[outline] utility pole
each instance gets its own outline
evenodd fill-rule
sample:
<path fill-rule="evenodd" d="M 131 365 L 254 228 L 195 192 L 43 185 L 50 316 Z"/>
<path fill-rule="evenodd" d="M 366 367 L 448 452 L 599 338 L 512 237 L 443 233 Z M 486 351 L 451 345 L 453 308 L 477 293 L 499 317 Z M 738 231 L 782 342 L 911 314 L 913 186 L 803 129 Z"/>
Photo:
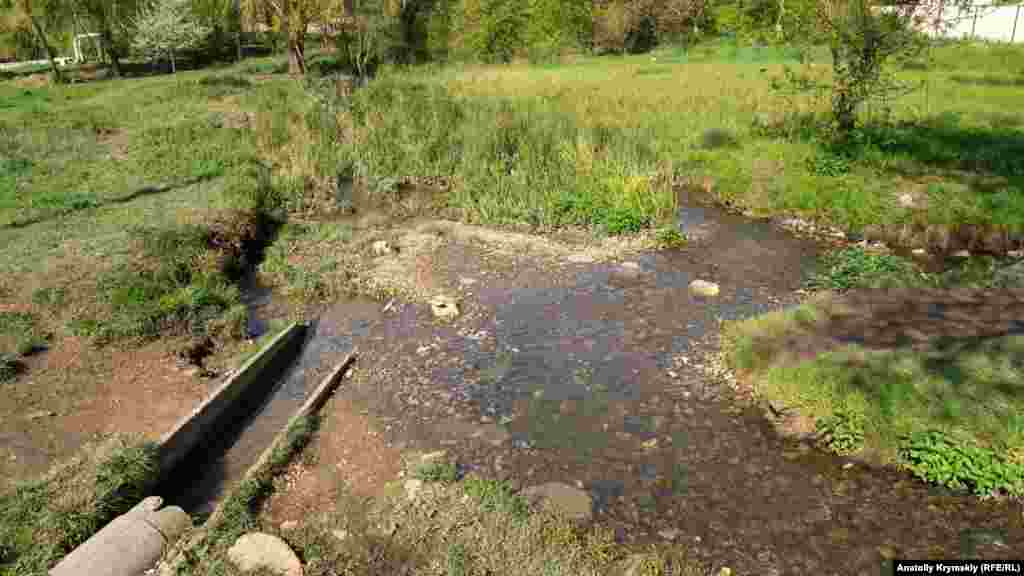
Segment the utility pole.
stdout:
<path fill-rule="evenodd" d="M 975 39 L 975 33 L 976 25 L 978 17 L 979 9 L 976 5 L 972 5 L 973 15 L 971 35 L 972 40 Z"/>
<path fill-rule="evenodd" d="M 1018 4 L 1016 7 L 1014 22 L 1010 42 L 1011 44 L 1015 42 L 1017 27 L 1018 22 L 1021 10 L 1021 4 Z"/>

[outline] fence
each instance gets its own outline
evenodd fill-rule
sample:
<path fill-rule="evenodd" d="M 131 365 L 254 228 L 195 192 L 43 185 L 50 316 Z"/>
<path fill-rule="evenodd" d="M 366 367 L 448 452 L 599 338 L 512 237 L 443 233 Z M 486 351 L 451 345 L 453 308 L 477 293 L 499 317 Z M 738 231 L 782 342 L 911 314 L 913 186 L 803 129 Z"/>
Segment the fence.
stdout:
<path fill-rule="evenodd" d="M 937 34 L 949 38 L 960 38 L 1007 42 L 1024 42 L 1024 4 L 998 6 L 986 3 L 987 4 L 977 4 L 960 11 L 951 27 Z"/>

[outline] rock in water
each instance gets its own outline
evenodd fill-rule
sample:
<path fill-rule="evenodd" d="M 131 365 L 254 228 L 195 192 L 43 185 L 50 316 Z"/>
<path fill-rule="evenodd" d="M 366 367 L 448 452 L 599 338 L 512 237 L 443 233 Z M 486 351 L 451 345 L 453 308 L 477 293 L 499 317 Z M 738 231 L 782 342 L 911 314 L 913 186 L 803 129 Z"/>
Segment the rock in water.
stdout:
<path fill-rule="evenodd" d="M 262 533 L 249 533 L 240 537 L 228 551 L 228 559 L 243 572 L 249 572 L 261 569 L 265 569 L 282 576 L 302 576 L 303 572 L 302 566 L 298 557 L 282 539 L 273 535 Z"/>
<path fill-rule="evenodd" d="M 548 483 L 531 487 L 523 489 L 523 496 L 535 503 L 543 501 L 564 514 L 571 519 L 582 521 L 588 520 L 592 517 L 593 509 L 593 501 L 590 495 L 585 491 L 562 483 Z"/>
<path fill-rule="evenodd" d="M 689 286 L 690 292 L 698 296 L 709 297 L 716 297 L 719 293 L 719 286 L 715 283 L 699 279 L 693 281 Z"/>

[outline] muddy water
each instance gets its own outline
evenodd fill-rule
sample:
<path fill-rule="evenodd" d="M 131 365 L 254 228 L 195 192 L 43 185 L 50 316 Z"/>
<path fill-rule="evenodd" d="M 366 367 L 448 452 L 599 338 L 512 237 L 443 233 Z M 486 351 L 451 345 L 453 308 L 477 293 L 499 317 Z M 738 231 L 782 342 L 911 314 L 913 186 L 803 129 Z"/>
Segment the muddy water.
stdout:
<path fill-rule="evenodd" d="M 581 486 L 595 498 L 595 520 L 614 527 L 625 541 L 672 539 L 685 544 L 712 567 L 729 566 L 741 574 L 878 574 L 890 557 L 1011 557 L 1024 549 L 1019 507 L 934 490 L 893 471 L 870 469 L 781 440 L 759 412 L 736 401 L 729 390 L 695 366 L 707 363 L 722 320 L 749 317 L 786 304 L 811 265 L 815 249 L 769 226 L 726 214 L 708 206 L 691 205 L 681 211 L 680 224 L 696 241 L 684 251 L 638 256 L 628 263 L 547 265 L 526 257 L 501 260 L 480 247 L 452 242 L 435 255 L 433 269 L 441 287 L 461 295 L 465 313 L 452 324 L 436 324 L 425 307 L 401 304 L 387 314 L 342 303 L 322 312 L 318 328 L 340 336 L 359 317 L 365 329 L 356 336 L 361 353 L 355 376 L 343 391 L 384 423 L 388 440 L 399 447 L 452 450 L 465 467 L 524 486 L 553 480 Z M 722 294 L 711 301 L 689 295 L 687 285 L 697 277 L 719 283 Z M 344 353 L 346 343 L 321 347 L 323 364 Z"/>

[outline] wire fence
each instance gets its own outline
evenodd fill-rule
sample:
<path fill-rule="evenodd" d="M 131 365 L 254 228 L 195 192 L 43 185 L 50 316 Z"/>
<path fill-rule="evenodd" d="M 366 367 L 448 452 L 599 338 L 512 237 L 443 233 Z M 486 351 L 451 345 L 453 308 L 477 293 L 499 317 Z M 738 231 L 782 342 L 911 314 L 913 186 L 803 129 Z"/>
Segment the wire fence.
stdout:
<path fill-rule="evenodd" d="M 971 39 L 1017 43 L 1024 42 L 1024 4 L 1008 5 L 983 4 L 979 3 L 959 11 L 954 23 L 950 28 L 932 34 L 948 38 Z"/>

